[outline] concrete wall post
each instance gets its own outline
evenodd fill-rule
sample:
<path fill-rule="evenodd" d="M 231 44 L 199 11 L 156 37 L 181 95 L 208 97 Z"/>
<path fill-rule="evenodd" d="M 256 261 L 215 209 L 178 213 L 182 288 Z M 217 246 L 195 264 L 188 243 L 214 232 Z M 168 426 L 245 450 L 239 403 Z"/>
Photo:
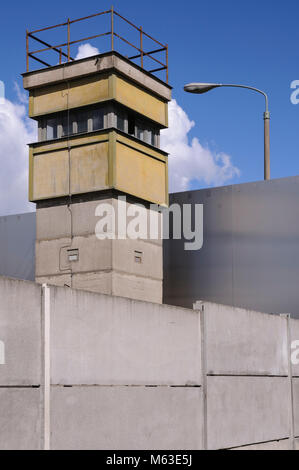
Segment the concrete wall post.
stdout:
<path fill-rule="evenodd" d="M 281 317 L 285 318 L 286 322 L 287 334 L 287 343 L 286 348 L 287 346 L 288 369 L 289 393 L 289 406 L 290 428 L 290 439 L 291 449 L 295 451 L 295 433 L 294 410 L 294 402 L 293 379 L 293 375 L 291 357 L 292 350 L 291 349 L 291 333 L 290 324 L 291 314 L 281 314 Z"/>
<path fill-rule="evenodd" d="M 43 362 L 43 450 L 50 450 L 50 382 L 51 378 L 50 365 L 50 288 L 47 284 L 43 284 L 42 289 L 42 308 L 43 346 L 42 350 Z"/>
<path fill-rule="evenodd" d="M 198 301 L 193 305 L 193 309 L 197 311 L 199 316 L 199 334 L 201 345 L 201 362 L 202 384 L 202 414 L 203 418 L 202 423 L 202 449 L 207 451 L 208 447 L 208 441 L 207 418 L 207 373 L 206 350 L 206 340 L 205 319 L 204 302 Z"/>

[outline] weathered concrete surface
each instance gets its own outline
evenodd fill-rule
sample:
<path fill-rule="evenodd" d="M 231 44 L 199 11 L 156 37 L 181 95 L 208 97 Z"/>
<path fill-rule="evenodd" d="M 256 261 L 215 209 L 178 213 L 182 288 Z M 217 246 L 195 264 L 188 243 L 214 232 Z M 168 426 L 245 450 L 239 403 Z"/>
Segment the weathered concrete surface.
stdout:
<path fill-rule="evenodd" d="M 161 449 L 200 449 L 202 441 L 201 389 L 192 387 L 188 388 L 158 387 L 94 387 L 52 387 L 51 415 L 52 429 L 51 449 L 103 449 L 128 449 L 132 450 Z"/>
<path fill-rule="evenodd" d="M 294 319 L 290 319 L 290 331 L 291 341 L 293 348 L 291 348 L 292 360 L 292 372 L 293 376 L 298 377 L 299 377 L 299 321 Z"/>
<path fill-rule="evenodd" d="M 0 216 L 0 275 L 25 280 L 34 281 L 35 277 L 35 240 L 36 236 L 35 219 L 35 212 L 29 213 L 5 216 Z"/>
<path fill-rule="evenodd" d="M 159 385 L 188 385 L 201 383 L 201 360 L 199 318 L 198 313 L 190 310 L 102 295 L 79 291 L 53 287 L 51 291 L 51 344 L 52 384 L 81 384 L 134 385 L 138 384 Z"/>
<path fill-rule="evenodd" d="M 71 213 L 68 209 L 67 205 L 58 206 L 43 208 L 38 208 L 36 211 L 36 238 L 38 241 L 58 239 L 61 238 L 70 238 L 71 232 Z"/>
<path fill-rule="evenodd" d="M 0 364 L 0 386 L 7 385 L 11 386 L 16 385 L 39 385 L 41 380 L 41 288 L 37 284 L 25 281 L 21 281 L 0 277 L 0 341 L 4 344 L 5 356 L 5 364 Z"/>
<path fill-rule="evenodd" d="M 67 269 L 69 268 L 69 263 L 67 257 L 67 247 L 71 247 L 71 241 L 70 237 L 68 238 L 63 238 L 55 240 L 43 241 L 36 241 L 36 277 L 48 276 L 52 276 L 59 275 L 67 273 Z"/>
<path fill-rule="evenodd" d="M 288 368 L 287 326 L 286 319 L 275 315 L 270 315 L 213 303 L 204 302 L 205 328 L 205 340 L 207 347 L 207 374 L 219 375 L 288 375 Z"/>
<path fill-rule="evenodd" d="M 108 270 L 109 271 L 98 272 L 84 273 L 73 274 L 70 285 L 74 288 L 96 293 L 100 292 L 103 294 L 112 295 L 113 277 L 113 272 Z M 53 284 L 58 285 L 55 281 Z"/>
<path fill-rule="evenodd" d="M 73 204 L 68 209 L 66 205 L 53 207 L 37 209 L 36 274 L 36 281 L 60 286 L 66 284 L 72 287 L 100 293 L 120 296 L 158 303 L 162 303 L 162 293 L 163 263 L 161 234 L 162 222 L 162 215 L 153 210 L 145 209 L 143 215 L 146 229 L 144 239 L 98 239 L 95 232 L 97 226 L 97 234 L 102 233 L 97 224 L 101 218 L 95 215 L 97 207 L 101 204 L 107 204 L 115 210 L 116 220 L 112 222 L 112 215 L 110 215 L 111 226 L 115 224 L 115 236 L 119 237 L 121 229 L 118 218 L 124 217 L 124 230 L 133 216 L 126 218 L 126 214 L 134 205 L 126 201 L 110 198 Z M 78 261 L 68 262 L 68 249 L 77 249 L 79 254 Z M 152 236 L 156 235 L 158 239 L 149 239 L 151 226 Z M 150 220 L 155 220 L 150 226 Z M 64 280 L 69 275 L 68 281 Z"/>
<path fill-rule="evenodd" d="M 296 437 L 299 437 L 299 378 L 294 378 L 293 381 L 293 391 L 294 411 L 294 433 Z"/>
<path fill-rule="evenodd" d="M 71 275 L 70 271 L 65 271 L 70 274 L 46 276 L 36 276 L 36 283 L 63 287 L 65 286 L 84 290 L 90 292 L 99 293 L 129 298 L 147 302 L 161 303 L 162 293 L 162 282 L 159 280 L 146 278 L 144 277 L 115 272 L 109 269 L 104 271 L 81 273 L 75 273 Z"/>
<path fill-rule="evenodd" d="M 41 417 L 41 391 L 37 388 L 0 388 L 0 450 L 37 450 L 41 448 L 41 428 L 42 424 Z"/>
<path fill-rule="evenodd" d="M 290 427 L 288 379 L 279 377 L 207 377 L 207 415 L 208 449 L 218 449 L 235 447 L 249 444 L 283 439 L 289 437 Z"/>
<path fill-rule="evenodd" d="M 135 205 L 130 202 L 108 197 L 107 198 L 77 203 L 73 203 L 69 208 L 65 205 L 42 208 L 38 208 L 36 212 L 37 216 L 36 221 L 36 237 L 39 241 L 71 237 L 71 213 L 72 215 L 73 233 L 77 236 L 95 235 L 96 225 L 98 233 L 104 233 L 97 225 L 101 216 L 96 214 L 97 208 L 102 204 L 106 204 L 111 205 L 116 214 L 115 223 L 115 231 L 116 237 L 121 236 L 122 232 L 120 227 L 118 215 L 120 214 L 120 219 L 128 213 L 127 220 L 132 220 L 133 216 L 129 215 L 133 210 Z M 162 224 L 162 214 L 152 209 L 147 209 L 141 217 L 142 222 L 146 227 L 146 235 L 143 241 L 148 241 L 162 246 L 161 230 Z M 154 239 L 154 234 L 157 227 L 157 235 Z M 150 228 L 152 227 L 152 238 Z"/>
<path fill-rule="evenodd" d="M 256 444 L 234 448 L 230 449 L 233 450 L 238 450 L 259 451 L 263 451 L 272 450 L 270 451 L 279 450 L 293 450 L 292 444 L 291 440 L 287 439 L 283 439 L 285 440 L 273 441 L 264 443 Z"/>
<path fill-rule="evenodd" d="M 56 286 L 64 287 L 66 286 L 71 287 L 72 283 L 71 276 L 71 274 L 61 274 L 63 275 L 49 276 L 37 276 L 36 279 L 36 283 L 41 284 L 55 285 Z M 75 286 L 74 286 L 72 287 L 77 287 Z"/>
<path fill-rule="evenodd" d="M 163 265 L 162 248 L 156 244 L 140 240 L 135 240 L 128 239 L 124 240 L 112 240 L 112 261 L 114 270 L 120 272 L 124 272 L 131 275 L 141 276 L 162 281 L 163 277 Z M 138 264 L 135 260 L 136 255 L 135 250 L 141 253 L 142 262 Z"/>
<path fill-rule="evenodd" d="M 54 448 L 134 448 L 181 449 L 200 448 L 203 442 L 202 361 L 201 314 L 197 311 L 58 287 L 50 287 L 50 317 L 52 405 L 51 429 Z M 208 372 L 227 375 L 208 375 L 207 380 L 207 420 L 208 448 L 275 449 L 286 449 L 291 444 L 291 398 L 289 377 L 277 376 L 283 373 L 285 366 L 287 319 L 205 303 L 205 325 Z M 6 364 L 0 364 L 0 449 L 38 448 L 42 440 L 41 417 L 41 389 L 29 386 L 41 384 L 41 367 L 43 356 L 41 314 L 43 307 L 40 285 L 0 277 L 0 339 L 5 345 Z M 299 377 L 293 379 L 293 393 L 295 436 L 299 438 Z M 296 339 L 298 330 L 297 320 L 291 320 L 291 340 Z M 258 372 L 269 376 L 252 376 Z"/>

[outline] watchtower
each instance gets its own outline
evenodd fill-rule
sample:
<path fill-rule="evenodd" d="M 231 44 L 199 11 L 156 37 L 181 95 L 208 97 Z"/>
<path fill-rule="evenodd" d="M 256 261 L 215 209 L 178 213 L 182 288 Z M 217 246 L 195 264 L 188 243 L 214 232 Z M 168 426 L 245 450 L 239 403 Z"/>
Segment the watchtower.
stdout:
<path fill-rule="evenodd" d="M 29 201 L 36 203 L 37 215 L 36 260 L 36 282 L 58 285 L 65 285 L 98 292 L 157 302 L 162 302 L 162 282 L 163 272 L 161 236 L 153 240 L 148 236 L 136 239 L 109 236 L 97 237 L 95 230 L 99 217 L 98 204 L 109 204 L 114 208 L 117 221 L 120 208 L 123 210 L 140 203 L 144 204 L 146 216 L 150 219 L 152 211 L 150 204 L 168 206 L 168 177 L 167 154 L 160 149 L 160 131 L 168 126 L 168 103 L 171 98 L 171 88 L 168 84 L 168 48 L 118 14 L 113 9 L 78 20 L 68 20 L 62 24 L 26 33 L 27 71 L 23 76 L 24 88 L 29 91 L 29 116 L 38 122 L 38 142 L 29 145 Z M 78 40 L 71 40 L 71 27 L 74 23 L 103 15 L 109 18 L 110 31 Z M 108 38 L 109 42 L 108 51 L 77 60 L 72 51 L 82 42 L 96 38 Z M 67 41 L 54 46 L 36 34 L 55 30 L 55 28 L 67 28 Z M 139 34 L 138 46 L 134 45 L 116 31 L 116 18 Z M 129 57 L 117 51 L 117 42 L 134 49 L 135 54 Z M 43 65 L 42 69 L 30 70 L 29 66 L 32 59 Z M 144 47 L 145 40 L 156 43 L 156 49 L 146 51 Z M 50 65 L 47 58 L 50 53 L 57 53 L 56 65 Z M 32 51 L 28 50 L 33 40 L 44 47 Z M 162 80 L 155 75 L 166 72 L 166 79 Z M 158 64 L 153 68 L 148 68 L 149 61 Z"/>

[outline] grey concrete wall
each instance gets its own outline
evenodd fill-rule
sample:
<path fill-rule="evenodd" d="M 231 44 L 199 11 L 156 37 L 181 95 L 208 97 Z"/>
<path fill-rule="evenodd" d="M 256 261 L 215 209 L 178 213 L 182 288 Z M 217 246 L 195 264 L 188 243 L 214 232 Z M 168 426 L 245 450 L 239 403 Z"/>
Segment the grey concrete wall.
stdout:
<path fill-rule="evenodd" d="M 194 387 L 88 387 L 84 386 L 67 388 L 63 387 L 52 387 L 51 413 L 52 429 L 51 448 L 56 449 L 161 449 L 201 449 L 202 443 L 202 416 L 200 404 L 201 396 L 201 389 Z"/>
<path fill-rule="evenodd" d="M 51 435 L 50 446 L 54 449 L 225 449 L 284 449 L 298 447 L 299 429 L 299 387 L 298 364 L 290 365 L 291 342 L 299 339 L 299 321 L 211 303 L 197 303 L 194 310 L 162 305 L 61 287 L 42 288 L 33 283 L 0 278 L 0 340 L 5 344 L 6 364 L 0 364 L 0 449 L 41 448 Z M 51 422 L 50 435 L 45 425 Z"/>
<path fill-rule="evenodd" d="M 288 375 L 287 331 L 285 318 L 277 316 L 211 303 L 199 303 L 195 304 L 199 309 L 203 304 L 205 321 L 205 340 L 207 347 L 207 375 L 237 375 L 284 376 Z M 294 326 L 299 322 L 294 321 Z"/>
<path fill-rule="evenodd" d="M 84 384 L 119 385 L 201 385 L 201 354 L 199 316 L 196 311 L 115 297 L 56 287 L 51 287 L 51 384 L 79 385 Z"/>

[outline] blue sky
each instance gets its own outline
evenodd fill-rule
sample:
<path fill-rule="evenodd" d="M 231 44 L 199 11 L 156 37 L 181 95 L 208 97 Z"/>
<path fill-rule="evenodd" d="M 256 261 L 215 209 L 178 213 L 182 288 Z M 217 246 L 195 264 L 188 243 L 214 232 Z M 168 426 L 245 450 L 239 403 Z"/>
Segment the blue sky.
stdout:
<path fill-rule="evenodd" d="M 275 178 L 299 174 L 299 150 L 298 141 L 299 119 L 299 105 L 293 105 L 290 100 L 291 90 L 290 85 L 293 80 L 299 79 L 299 31 L 298 26 L 299 0 L 288 0 L 281 2 L 270 0 L 243 2 L 236 0 L 216 0 L 209 2 L 191 0 L 187 3 L 173 0 L 142 2 L 135 0 L 120 1 L 114 0 L 115 9 L 161 41 L 169 44 L 170 83 L 173 87 L 173 96 L 195 124 L 188 134 L 189 138 L 196 137 L 203 146 L 210 148 L 212 152 L 228 154 L 241 173 L 232 177 L 226 184 L 259 180 L 263 178 L 263 120 L 264 102 L 262 96 L 245 90 L 229 89 L 218 89 L 201 96 L 185 94 L 183 85 L 191 81 L 238 83 L 255 86 L 269 93 L 271 117 L 271 176 Z M 23 2 L 19 1 L 2 3 L 0 20 L 1 58 L 0 80 L 5 82 L 7 99 L 14 101 L 16 97 L 14 81 L 21 83 L 20 74 L 25 71 L 25 29 L 35 29 L 62 22 L 69 17 L 73 19 L 110 8 L 112 2 L 102 1 L 77 2 L 52 0 L 48 9 L 45 3 L 38 1 Z M 210 185 L 199 179 L 192 182 L 193 189 Z M 89 35 L 87 22 L 83 33 Z"/>

